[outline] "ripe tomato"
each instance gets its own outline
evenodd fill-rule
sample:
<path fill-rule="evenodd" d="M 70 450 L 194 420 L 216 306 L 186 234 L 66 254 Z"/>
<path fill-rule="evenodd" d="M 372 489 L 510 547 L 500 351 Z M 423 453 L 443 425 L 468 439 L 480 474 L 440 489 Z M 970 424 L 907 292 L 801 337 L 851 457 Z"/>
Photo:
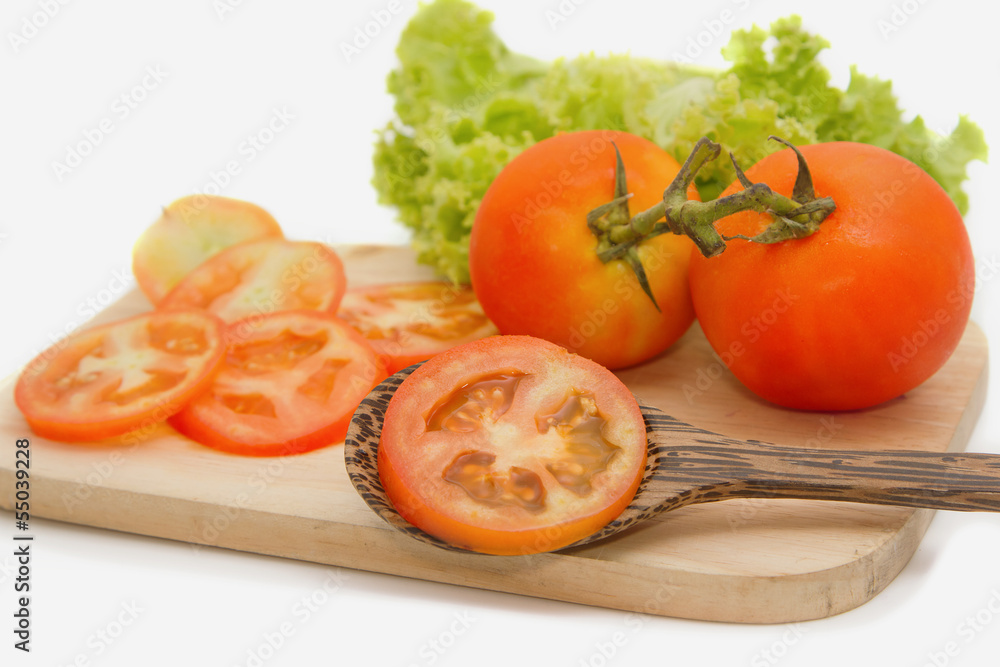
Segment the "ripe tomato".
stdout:
<path fill-rule="evenodd" d="M 140 237 L 133 249 L 133 273 L 140 287 L 152 303 L 157 304 L 189 272 L 220 250 L 241 242 L 266 237 L 282 238 L 282 230 L 272 216 L 259 207 L 250 203 L 222 197 L 205 195 L 193 195 L 176 200 L 164 209 L 162 215 Z"/>
<path fill-rule="evenodd" d="M 973 252 L 960 213 L 940 186 L 916 165 L 884 149 L 849 141 L 800 147 L 810 167 L 817 196 L 831 196 L 837 208 L 810 237 L 766 246 L 734 240 L 721 255 L 707 259 L 694 253 L 691 265 L 691 284 L 696 313 L 709 343 L 741 382 L 760 397 L 786 407 L 814 410 L 851 410 L 876 405 L 913 389 L 937 371 L 958 345 L 969 315 L 974 284 Z M 791 195 L 797 171 L 796 155 L 787 149 L 767 157 L 746 172 L 752 182 L 764 182 L 780 194 Z M 767 216 L 747 211 L 721 220 L 716 227 L 724 234 L 755 235 L 771 221 Z M 742 188 L 736 182 L 723 196 Z"/>
<path fill-rule="evenodd" d="M 587 225 L 587 213 L 613 199 L 615 190 L 615 144 L 622 154 L 633 213 L 662 202 L 663 192 L 680 168 L 670 155 L 646 139 L 625 133 L 604 130 L 562 134 L 539 142 L 511 161 L 491 184 L 481 203 L 471 232 L 469 258 L 472 284 L 485 312 L 503 334 L 526 334 L 547 339 L 611 368 L 625 367 L 649 359 L 669 347 L 688 329 L 694 318 L 687 279 L 691 240 L 667 233 L 639 245 L 639 254 L 661 313 L 643 291 L 631 267 L 620 258 L 603 264 L 596 256 L 597 238 Z M 688 197 L 698 197 L 692 186 Z"/>
<path fill-rule="evenodd" d="M 149 313 L 82 331 L 56 344 L 36 357 L 21 374 L 15 388 L 15 402 L 34 432 L 40 436 L 62 441 L 87 441 L 113 437 L 165 420 L 206 388 L 221 365 L 224 351 L 223 323 L 209 314 L 195 311 L 170 311 Z"/>
<path fill-rule="evenodd" d="M 474 551 L 496 554 L 525 554 L 560 549 L 598 530 L 619 515 L 635 495 L 645 467 L 647 443 L 643 417 L 631 392 L 608 369 L 546 341 L 526 336 L 496 336 L 464 344 L 437 355 L 416 369 L 397 389 L 386 410 L 377 459 L 380 479 L 391 502 L 407 521 L 444 541 Z"/>
<path fill-rule="evenodd" d="M 338 315 L 366 337 L 378 353 L 386 358 L 390 374 L 426 359 L 453 346 L 498 333 L 496 328 L 484 314 L 471 288 L 444 282 L 428 281 L 367 286 L 349 289 L 342 300 Z"/>
<path fill-rule="evenodd" d="M 192 271 L 161 300 L 160 308 L 199 308 L 208 310 L 228 322 L 281 310 L 307 309 L 325 311 L 336 311 L 346 287 L 346 279 L 341 261 L 332 249 L 320 243 L 290 241 L 282 239 L 266 239 L 242 243 L 217 253 Z"/>
<path fill-rule="evenodd" d="M 223 366 L 209 389 L 169 421 L 176 429 L 201 444 L 227 452 L 253 456 L 275 456 L 302 453 L 333 444 L 343 439 L 354 410 L 371 389 L 387 375 L 375 352 L 357 332 L 330 313 L 301 310 L 276 312 L 264 317 L 247 319 L 231 324 L 226 330 L 227 349 Z"/>

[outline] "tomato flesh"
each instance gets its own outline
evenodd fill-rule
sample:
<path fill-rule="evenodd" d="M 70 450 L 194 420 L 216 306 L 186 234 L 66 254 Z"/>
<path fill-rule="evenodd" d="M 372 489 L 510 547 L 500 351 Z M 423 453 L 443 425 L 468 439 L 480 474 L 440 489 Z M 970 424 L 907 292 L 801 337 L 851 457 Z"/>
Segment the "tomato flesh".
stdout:
<path fill-rule="evenodd" d="M 338 309 L 338 316 L 347 321 L 368 339 L 374 348 L 387 359 L 388 370 L 391 374 L 454 346 L 497 333 L 497 329 L 485 315 L 470 287 L 435 281 L 419 281 L 410 283 L 381 284 L 348 289 Z"/>
<path fill-rule="evenodd" d="M 96 440 L 121 435 L 137 428 L 164 420 L 181 409 L 187 401 L 205 389 L 221 366 L 224 352 L 223 323 L 211 315 L 196 311 L 167 311 L 149 313 L 97 327 L 76 334 L 39 355 L 22 373 L 15 388 L 15 401 L 34 432 L 41 436 L 63 441 Z"/>
<path fill-rule="evenodd" d="M 498 336 L 471 342 L 439 354 L 416 369 L 396 391 L 386 411 L 378 455 L 379 478 L 395 508 L 408 522 L 451 544 L 477 552 L 512 555 L 558 550 L 602 528 L 629 504 L 641 480 L 646 460 L 646 428 L 637 403 L 626 387 L 608 369 L 544 340 L 523 336 Z"/>
<path fill-rule="evenodd" d="M 171 419 L 171 425 L 200 444 L 231 453 L 254 456 L 277 456 L 307 452 L 336 443 L 344 438 L 350 418 L 363 397 L 386 376 L 384 366 L 364 339 L 346 324 L 330 313 L 303 310 L 277 312 L 265 317 L 244 320 L 231 324 L 226 331 L 228 345 L 223 366 L 206 392 Z"/>
<path fill-rule="evenodd" d="M 335 311 L 347 286 L 342 262 L 332 249 L 320 243 L 288 241 L 283 239 L 267 239 L 238 244 L 213 256 L 188 274 L 160 303 L 160 308 L 198 308 L 208 310 L 228 322 L 282 310 L 301 310 Z"/>
<path fill-rule="evenodd" d="M 284 234 L 275 219 L 263 209 L 251 203 L 223 197 L 206 195 L 192 195 L 176 200 L 164 209 L 160 217 L 140 237 L 133 250 L 133 273 L 140 287 L 153 304 L 158 304 L 169 291 L 186 275 L 217 252 L 241 242 L 268 237 L 281 238 Z"/>

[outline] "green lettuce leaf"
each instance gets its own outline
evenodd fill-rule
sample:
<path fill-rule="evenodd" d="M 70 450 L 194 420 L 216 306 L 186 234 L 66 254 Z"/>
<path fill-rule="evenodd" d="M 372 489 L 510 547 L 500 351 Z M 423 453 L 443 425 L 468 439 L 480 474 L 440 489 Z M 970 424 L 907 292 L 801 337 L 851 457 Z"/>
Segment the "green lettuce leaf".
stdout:
<path fill-rule="evenodd" d="M 829 43 L 805 31 L 798 16 L 776 20 L 767 31 L 757 27 L 735 32 L 722 53 L 731 65 L 725 71 L 619 55 L 564 58 L 549 63 L 510 51 L 492 29 L 493 15 L 464 0 L 438 0 L 422 6 L 404 30 L 397 48 L 399 66 L 388 75 L 388 89 L 395 99 L 395 116 L 376 136 L 373 181 L 381 202 L 397 208 L 400 221 L 411 229 L 419 260 L 455 282 L 468 282 L 468 239 L 478 205 L 488 186 L 504 166 L 525 148 L 558 132 L 592 129 L 617 129 L 647 137 L 682 161 L 703 135 L 723 145 L 745 169 L 782 145 L 766 139 L 775 134 L 797 145 L 845 139 L 874 144 L 896 152 L 921 166 L 943 186 L 964 214 L 969 203 L 961 187 L 969 160 L 986 160 L 987 152 L 982 130 L 963 115 L 952 133 L 944 138 L 929 130 L 919 116 L 905 123 L 890 83 L 852 71 L 846 91 L 830 85 L 830 74 L 816 57 Z M 729 160 L 717 160 L 700 172 L 697 184 L 703 198 L 714 198 L 736 178 Z"/>

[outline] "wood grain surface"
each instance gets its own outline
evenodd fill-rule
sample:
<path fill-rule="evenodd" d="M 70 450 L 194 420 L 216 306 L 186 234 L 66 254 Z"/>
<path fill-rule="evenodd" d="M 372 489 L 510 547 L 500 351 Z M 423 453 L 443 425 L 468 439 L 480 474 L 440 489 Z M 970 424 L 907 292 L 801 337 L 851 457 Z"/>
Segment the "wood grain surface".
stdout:
<path fill-rule="evenodd" d="M 13 378 L 8 378 L 0 388 L 0 505 L 10 510 L 14 503 L 14 452 L 16 438 L 31 438 L 31 496 L 33 516 L 189 542 L 193 548 L 220 547 L 512 593 L 660 615 L 731 622 L 776 623 L 821 618 L 855 608 L 878 594 L 903 568 L 916 549 L 932 516 L 932 511 L 827 501 L 753 498 L 691 506 L 663 514 L 602 542 L 554 553 L 512 558 L 451 552 L 417 541 L 389 526 L 366 505 L 347 478 L 342 444 L 300 456 L 270 459 L 253 459 L 223 454 L 198 445 L 164 425 L 148 428 L 136 442 L 107 441 L 84 445 L 68 445 L 34 437 L 12 403 Z M 790 411 L 761 402 L 730 377 L 696 326 L 659 359 L 618 373 L 638 397 L 679 420 L 733 438 L 759 440 L 784 446 L 846 450 L 899 449 L 918 451 L 963 451 L 985 398 L 987 345 L 980 328 L 970 323 L 955 355 L 939 373 L 911 393 L 870 410 L 832 414 Z M 429 270 L 416 266 L 409 248 L 365 247 L 339 248 L 352 285 L 429 278 Z M 101 313 L 95 324 L 148 310 L 144 296 L 134 291 Z"/>

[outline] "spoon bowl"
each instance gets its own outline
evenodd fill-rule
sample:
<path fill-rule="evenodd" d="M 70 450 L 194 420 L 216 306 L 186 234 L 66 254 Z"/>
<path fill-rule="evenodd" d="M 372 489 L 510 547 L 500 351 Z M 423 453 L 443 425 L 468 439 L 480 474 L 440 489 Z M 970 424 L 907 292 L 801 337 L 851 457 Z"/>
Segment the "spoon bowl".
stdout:
<path fill-rule="evenodd" d="M 647 461 L 643 478 L 630 505 L 614 520 L 596 532 L 564 548 L 577 547 L 605 539 L 661 513 L 689 505 L 738 498 L 776 498 L 825 500 L 961 511 L 1000 511 L 1000 455 L 973 453 L 958 454 L 895 450 L 866 451 L 789 448 L 753 440 L 732 439 L 682 422 L 639 400 L 647 431 Z M 377 453 L 385 411 L 396 389 L 419 364 L 396 373 L 374 388 L 354 413 L 345 442 L 345 461 L 350 480 L 366 503 L 387 523 L 419 540 L 446 550 L 474 553 L 431 536 L 402 518 L 384 493 L 377 471 Z"/>

